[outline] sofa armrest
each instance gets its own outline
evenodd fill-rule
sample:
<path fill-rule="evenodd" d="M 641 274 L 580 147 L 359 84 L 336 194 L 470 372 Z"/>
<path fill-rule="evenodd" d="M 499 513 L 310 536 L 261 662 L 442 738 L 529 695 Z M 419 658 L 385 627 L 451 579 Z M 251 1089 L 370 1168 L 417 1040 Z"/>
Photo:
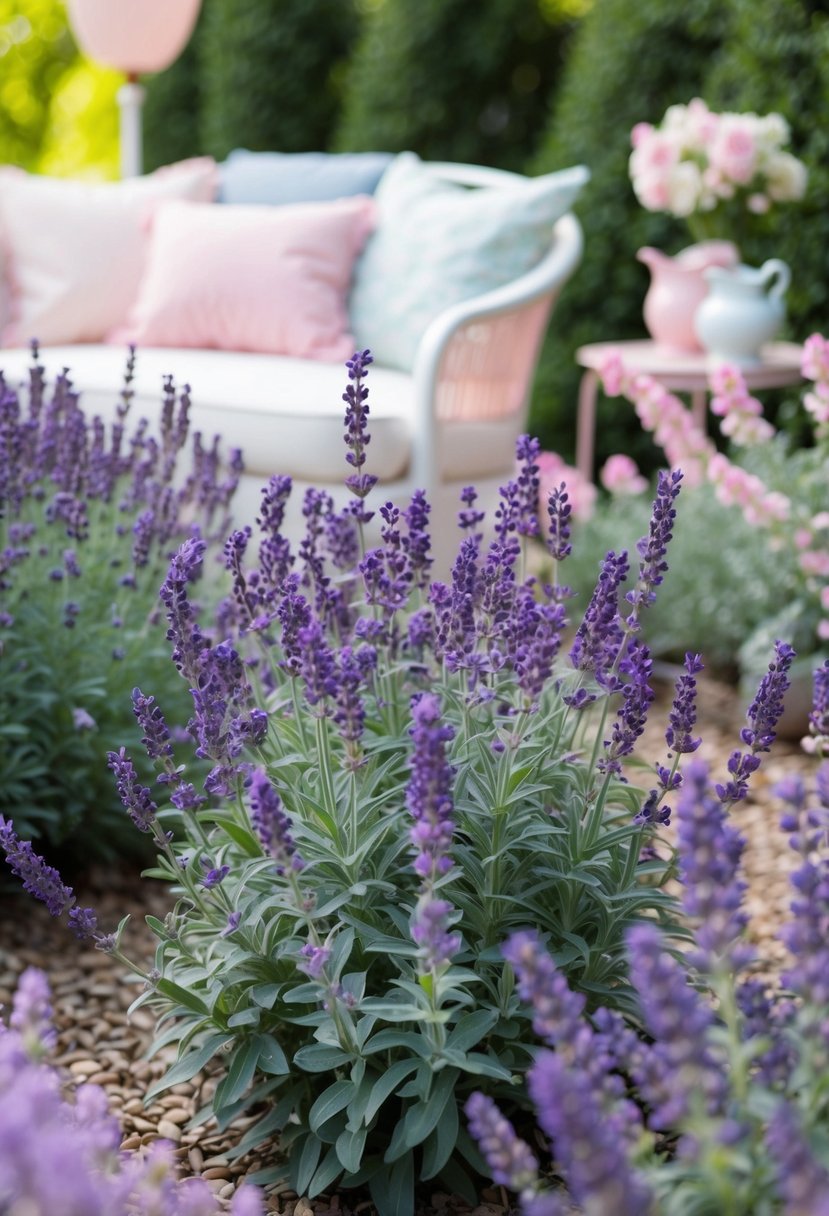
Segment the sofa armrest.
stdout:
<path fill-rule="evenodd" d="M 440 462 L 440 427 L 447 422 L 477 422 L 502 420 L 518 433 L 526 422 L 531 388 L 541 344 L 555 300 L 581 260 L 583 241 L 582 229 L 573 214 L 567 214 L 554 224 L 550 251 L 531 271 L 508 284 L 447 309 L 432 321 L 420 342 L 413 370 L 415 386 L 415 427 L 412 468 L 413 483 L 426 488 L 436 484 Z M 506 452 L 505 467 L 511 462 L 512 452 Z"/>

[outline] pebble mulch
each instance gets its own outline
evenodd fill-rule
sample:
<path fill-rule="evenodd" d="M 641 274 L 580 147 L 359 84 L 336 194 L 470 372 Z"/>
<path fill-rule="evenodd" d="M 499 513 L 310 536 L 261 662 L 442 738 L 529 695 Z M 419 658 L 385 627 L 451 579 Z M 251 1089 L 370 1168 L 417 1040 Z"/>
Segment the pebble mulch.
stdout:
<path fill-rule="evenodd" d="M 0 894 L 0 1003 L 7 1008 L 20 971 L 34 965 L 46 971 L 52 990 L 58 1038 L 58 1061 L 68 1080 L 97 1082 L 106 1090 L 113 1110 L 122 1124 L 124 1148 L 138 1149 L 159 1137 L 174 1143 L 183 1174 L 203 1176 L 221 1199 L 227 1201 L 242 1178 L 270 1163 L 252 1155 L 233 1161 L 227 1153 L 252 1120 L 241 1120 L 222 1134 L 211 1121 L 190 1130 L 186 1125 L 203 1104 L 216 1080 L 202 1077 L 177 1086 L 146 1107 L 142 1096 L 169 1063 L 170 1056 L 147 1060 L 146 1051 L 152 1035 L 152 1014 L 141 1008 L 128 1018 L 126 1010 L 142 989 L 107 956 L 79 944 L 63 926 L 52 921 L 42 905 L 4 889 Z M 752 797 L 734 811 L 734 821 L 748 839 L 745 861 L 752 935 L 771 972 L 781 965 L 785 951 L 775 937 L 790 900 L 787 877 L 796 861 L 777 825 L 778 811 L 772 790 L 781 777 L 794 771 L 813 775 L 816 761 L 804 755 L 796 743 L 778 742 L 753 780 Z M 125 936 L 125 953 L 142 965 L 151 965 L 154 940 L 142 919 L 147 912 L 163 918 L 170 900 L 162 884 L 118 874 L 92 874 L 85 889 L 78 892 L 81 903 L 96 907 L 101 925 L 114 925 L 128 911 L 134 916 Z M 700 687 L 700 755 L 708 761 L 717 780 L 725 776 L 727 757 L 737 745 L 742 718 L 739 699 L 730 687 L 703 680 Z M 292 1216 L 373 1216 L 373 1205 L 344 1196 L 316 1197 L 312 1202 L 278 1186 L 267 1191 L 267 1211 Z M 474 1210 L 441 1193 L 430 1195 L 421 1216 L 504 1216 L 511 1209 L 507 1195 L 499 1188 L 488 1189 Z M 649 760 L 664 760 L 664 731 L 670 688 L 662 688 L 640 751 Z"/>

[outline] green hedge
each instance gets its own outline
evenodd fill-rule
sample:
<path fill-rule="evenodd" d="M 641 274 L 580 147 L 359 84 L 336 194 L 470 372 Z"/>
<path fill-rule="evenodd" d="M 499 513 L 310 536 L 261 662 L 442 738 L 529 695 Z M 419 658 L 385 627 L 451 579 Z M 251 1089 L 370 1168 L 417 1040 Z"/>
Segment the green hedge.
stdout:
<path fill-rule="evenodd" d="M 531 166 L 533 172 L 549 171 L 576 163 L 586 163 L 593 175 L 576 209 L 585 231 L 585 257 L 554 313 L 539 370 L 533 404 L 532 427 L 546 445 L 572 458 L 575 436 L 575 405 L 580 374 L 573 357 L 579 345 L 597 340 L 647 337 L 642 320 L 642 302 L 648 286 L 648 271 L 634 258 L 638 247 L 651 244 L 673 251 L 691 242 L 681 227 L 664 217 L 648 213 L 637 204 L 628 176 L 631 128 L 638 121 L 659 121 L 669 103 L 687 101 L 701 91 L 705 70 L 723 42 L 728 9 L 721 0 L 689 0 L 683 5 L 667 4 L 662 0 L 596 0 L 574 37 L 558 99 L 552 110 L 543 146 Z M 601 403 L 597 452 L 598 460 L 621 447 L 646 461 L 653 450 L 649 440 L 643 439 L 630 410 L 620 411 L 617 403 Z"/>
<path fill-rule="evenodd" d="M 162 165 L 173 163 L 205 152 L 201 136 L 200 117 L 202 100 L 201 59 L 206 9 L 210 7 L 210 0 L 205 0 L 205 6 L 201 12 L 193 35 L 183 53 L 169 69 L 145 79 L 146 99 L 144 109 L 143 130 L 144 168 L 147 173 Z"/>
<path fill-rule="evenodd" d="M 532 0 L 387 0 L 369 17 L 349 68 L 345 104 L 335 139 L 340 150 L 413 150 L 426 159 L 479 163 L 520 170 L 537 146 L 546 100 L 560 75 L 571 26 L 563 6 Z"/>
<path fill-rule="evenodd" d="M 205 150 L 221 160 L 235 147 L 291 152 L 328 149 L 341 102 L 342 73 L 361 24 L 357 6 L 349 0 L 216 0 L 209 0 L 204 16 L 204 31 L 201 49 L 201 141 Z"/>

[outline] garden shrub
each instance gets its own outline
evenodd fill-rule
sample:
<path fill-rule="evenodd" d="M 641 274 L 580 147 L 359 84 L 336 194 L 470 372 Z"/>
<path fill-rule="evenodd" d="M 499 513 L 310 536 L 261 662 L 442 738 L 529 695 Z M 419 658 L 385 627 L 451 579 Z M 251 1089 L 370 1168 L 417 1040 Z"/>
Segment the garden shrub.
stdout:
<path fill-rule="evenodd" d="M 77 60 L 77 49 L 67 27 L 64 5 L 57 0 L 29 0 L 24 13 L 18 3 L 4 0 L 0 4 L 0 37 L 3 50 L 0 96 L 0 163 L 14 164 L 31 171 L 35 169 L 40 151 L 50 120 L 51 91 L 62 75 Z"/>
<path fill-rule="evenodd" d="M 63 374 L 49 390 L 35 356 L 27 392 L 19 393 L 0 378 L 0 647 L 0 809 L 23 833 L 43 838 L 49 853 L 71 851 L 76 860 L 111 858 L 137 843 L 136 834 L 127 831 L 104 766 L 108 750 L 140 738 L 131 709 L 131 691 L 141 680 L 154 679 L 184 708 L 187 698 L 168 676 L 168 653 L 157 609 L 157 593 L 172 549 L 195 528 L 214 540 L 213 529 L 224 530 L 235 480 L 221 481 L 215 447 L 205 449 L 198 435 L 191 438 L 192 461 L 188 464 L 188 396 L 167 383 L 158 438 L 150 436 L 145 422 L 129 425 L 131 361 L 116 421 L 110 426 L 85 414 L 71 380 Z"/>
<path fill-rule="evenodd" d="M 666 730 L 667 761 L 636 787 L 625 773 L 652 701 L 650 655 L 640 636 L 643 617 L 664 577 L 682 473 L 662 473 L 646 534 L 637 546 L 638 576 L 623 601 L 618 594 L 629 563 L 626 551 L 609 552 L 583 619 L 574 632 L 565 619 L 569 594 L 558 579 L 570 549 L 570 504 L 560 489 L 549 496 L 549 545 L 555 568 L 548 584 L 524 573 L 522 547 L 538 533 L 538 443 L 522 436 L 516 477 L 503 488 L 492 541 L 485 547 L 473 488 L 463 493 L 459 550 L 449 585 L 429 580 L 428 505 L 418 491 L 405 509 L 381 505 L 382 545 L 363 554 L 360 536 L 375 479 L 366 471 L 368 351 L 351 360 L 345 429 L 353 502 L 339 513 L 321 491 L 305 494 L 306 536 L 295 555 L 279 532 L 291 481 L 275 476 L 263 491 L 259 536 L 236 530 L 224 545 L 233 587 L 211 634 L 194 613 L 191 588 L 203 565 L 204 545 L 191 537 L 176 552 L 161 592 L 173 660 L 194 696 L 189 733 L 210 770 L 204 779 L 174 756 L 164 706 L 146 689 L 136 694 L 135 713 L 161 782 L 157 794 L 142 782 L 123 747 L 108 757 L 126 812 L 160 851 L 154 875 L 172 882 L 177 904 L 164 921 L 148 918 L 159 944 L 146 990 L 135 1002 L 159 1010 L 165 1022 L 155 1046 L 178 1043 L 179 1058 L 147 1098 L 216 1062 L 222 1077 L 199 1118 L 215 1114 L 222 1128 L 243 1112 L 260 1113 L 234 1152 L 278 1137 L 278 1159 L 254 1180 L 286 1179 L 299 1195 L 367 1185 L 380 1216 L 410 1216 L 417 1182 L 426 1181 L 474 1201 L 485 1165 L 460 1118 L 465 1101 L 482 1085 L 517 1118 L 531 1109 L 520 1082 L 535 1054 L 527 1008 L 502 957 L 502 942 L 516 932 L 535 932 L 588 1013 L 600 1008 L 637 1016 L 626 956 L 627 933 L 643 920 L 680 942 L 685 933 L 666 883 L 674 867 L 660 833 L 683 781 L 680 763 L 694 749 L 696 655 L 688 655 Z M 8 824 L 0 822 L 0 842 L 15 873 L 78 933 L 138 971 L 121 953 L 120 928 L 109 934 Z M 751 709 L 720 798 L 728 805 L 741 798 L 770 743 L 792 651 L 780 642 L 768 676 Z"/>
<path fill-rule="evenodd" d="M 241 6 L 233 0 L 209 0 L 204 15 L 200 45 L 201 147 L 220 160 L 236 147 L 285 152 L 328 149 L 341 98 L 343 68 L 360 28 L 360 10 L 351 0 L 250 0 Z"/>
<path fill-rule="evenodd" d="M 540 114 L 560 75 L 573 23 L 573 5 L 526 0 L 486 0 L 472 5 L 465 0 L 421 0 L 416 6 L 404 0 L 387 0 L 367 16 L 362 37 L 349 63 L 344 104 L 337 129 L 336 146 L 344 150 L 416 151 L 423 159 L 485 164 L 520 171 L 537 146 Z"/>

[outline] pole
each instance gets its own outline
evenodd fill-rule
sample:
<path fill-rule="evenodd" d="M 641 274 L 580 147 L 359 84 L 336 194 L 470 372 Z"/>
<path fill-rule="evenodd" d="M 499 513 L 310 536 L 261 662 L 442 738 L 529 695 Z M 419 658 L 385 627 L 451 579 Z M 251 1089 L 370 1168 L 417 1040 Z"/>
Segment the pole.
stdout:
<path fill-rule="evenodd" d="M 145 96 L 145 90 L 137 81 L 135 74 L 130 74 L 126 83 L 118 90 L 117 97 L 120 113 L 120 154 L 122 179 L 140 176 L 142 172 L 143 160 L 142 135 L 142 108 Z"/>

